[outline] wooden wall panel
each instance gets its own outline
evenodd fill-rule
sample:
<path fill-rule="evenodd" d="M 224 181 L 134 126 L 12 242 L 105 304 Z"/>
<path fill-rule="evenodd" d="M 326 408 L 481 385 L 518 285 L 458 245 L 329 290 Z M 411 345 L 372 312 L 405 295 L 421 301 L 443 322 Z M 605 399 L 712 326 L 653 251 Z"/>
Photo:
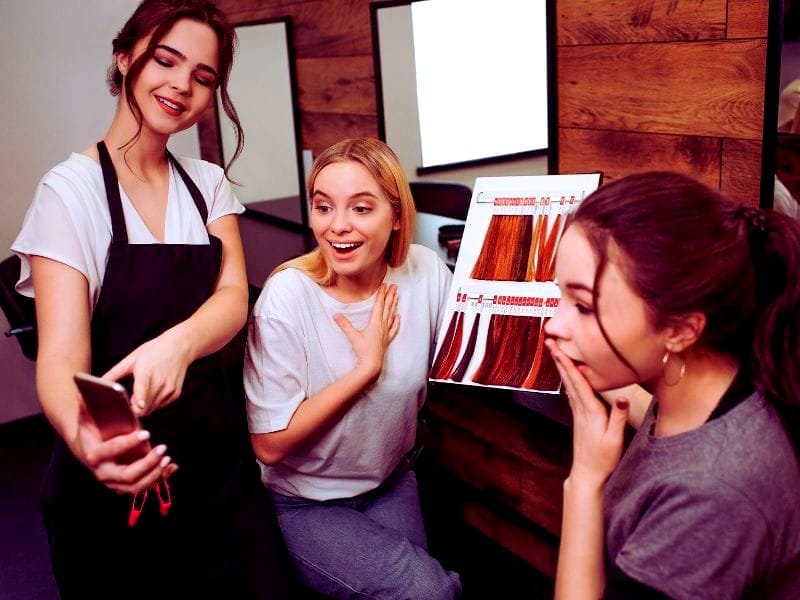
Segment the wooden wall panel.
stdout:
<path fill-rule="evenodd" d="M 347 114 L 370 115 L 375 119 L 377 115 L 374 90 L 374 78 L 372 57 L 362 56 L 351 57 L 315 58 L 304 58 L 296 60 L 300 104 L 307 112 L 318 112 Z"/>
<path fill-rule="evenodd" d="M 311 148 L 316 155 L 329 146 L 345 138 L 365 136 L 370 137 L 378 137 L 376 118 L 372 115 L 362 115 L 327 113 L 322 113 L 303 111 L 301 122 L 303 148 Z"/>
<path fill-rule="evenodd" d="M 635 132 L 561 128 L 559 132 L 559 146 L 563 157 L 560 164 L 561 170 L 566 173 L 579 173 L 599 170 L 603 172 L 603 182 L 608 182 L 630 173 L 649 170 L 669 170 L 681 172 L 692 176 L 714 188 L 718 188 L 720 179 L 720 155 L 721 143 L 718 138 L 668 135 L 652 135 Z"/>
<path fill-rule="evenodd" d="M 626 44 L 559 47 L 559 71 L 558 98 L 560 127 L 598 128 L 653 133 L 685 134 L 760 139 L 763 125 L 763 106 L 766 46 L 762 39 L 731 42 Z"/>
<path fill-rule="evenodd" d="M 728 14 L 727 35 L 728 39 L 743 38 L 762 38 L 767 36 L 769 5 L 772 0 L 728 0 Z"/>
<path fill-rule="evenodd" d="M 681 40 L 701 40 L 720 39 L 725 37 L 726 0 L 641 0 L 637 1 L 619 0 L 560 0 L 558 4 L 558 45 L 621 43 Z"/>
<path fill-rule="evenodd" d="M 724 139 L 722 143 L 722 179 L 721 191 L 729 197 L 740 202 L 754 206 L 759 206 L 759 186 L 761 166 L 761 141 Z"/>

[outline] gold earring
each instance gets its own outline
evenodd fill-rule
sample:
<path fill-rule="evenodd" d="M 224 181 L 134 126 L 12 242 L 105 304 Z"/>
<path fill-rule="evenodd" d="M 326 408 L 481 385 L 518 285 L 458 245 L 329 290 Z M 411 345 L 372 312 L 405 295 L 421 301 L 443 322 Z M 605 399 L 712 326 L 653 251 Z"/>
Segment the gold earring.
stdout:
<path fill-rule="evenodd" d="M 672 355 L 667 349 L 664 354 L 662 358 L 662 364 L 664 368 L 664 383 L 668 386 L 674 386 L 678 384 L 683 378 L 685 374 L 686 370 L 686 360 L 677 355 L 681 362 L 678 378 L 671 382 L 666 380 L 666 375 L 667 365 Z"/>

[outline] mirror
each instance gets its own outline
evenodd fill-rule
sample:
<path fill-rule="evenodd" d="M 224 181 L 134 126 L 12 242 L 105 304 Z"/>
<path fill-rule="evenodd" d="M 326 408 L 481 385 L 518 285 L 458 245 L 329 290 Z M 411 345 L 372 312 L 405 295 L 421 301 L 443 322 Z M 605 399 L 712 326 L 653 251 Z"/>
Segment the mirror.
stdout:
<path fill-rule="evenodd" d="M 555 112 L 555 52 L 553 2 L 532 2 L 528 0 L 505 0 L 491 3 L 459 0 L 435 0 L 415 1 L 389 0 L 370 3 L 374 55 L 379 136 L 394 149 L 410 179 L 447 180 L 472 186 L 476 177 L 492 175 L 545 174 L 556 171 L 557 119 L 548 119 L 548 111 Z M 490 122 L 490 116 L 500 116 L 524 105 L 523 116 L 517 118 L 531 122 L 524 140 L 503 148 L 488 141 L 490 131 L 508 131 L 520 128 Z M 455 89 L 456 97 L 442 102 L 448 109 L 436 117 L 426 117 L 425 97 L 419 98 L 417 81 L 427 81 L 420 89 L 430 90 L 432 83 L 447 82 L 445 89 L 433 95 L 435 99 Z M 437 139 L 430 140 L 430 126 L 450 117 L 454 106 L 466 109 L 466 116 Z M 512 50 L 504 43 L 490 41 L 489 22 L 499 26 L 500 38 L 520 39 L 524 49 Z M 455 154 L 447 158 L 440 158 L 441 141 L 453 143 Z M 509 92 L 510 83 L 521 82 L 527 73 L 536 76 L 522 86 L 522 92 Z M 465 19 L 466 8 L 485 11 L 477 21 Z M 501 59 L 489 58 L 488 49 L 502 45 L 504 53 Z M 426 24 L 425 19 L 449 16 L 445 25 Z M 511 10 L 523 11 L 528 18 L 516 20 L 507 17 Z M 490 70 L 484 77 L 476 74 L 479 63 L 488 63 Z M 466 152 L 467 142 L 481 141 L 471 154 Z M 519 56 L 526 66 L 515 66 L 509 57 Z M 487 101 L 501 102 L 504 108 L 488 108 Z M 445 57 L 424 53 L 445 48 Z M 463 82 L 455 83 L 453 75 L 466 73 Z M 532 117 L 534 104 L 540 107 L 539 118 Z M 479 101 L 475 108 L 466 107 L 471 98 Z"/>
<path fill-rule="evenodd" d="M 236 25 L 236 30 L 239 40 L 239 46 L 230 77 L 229 94 L 236 108 L 245 136 L 244 150 L 232 167 L 230 175 L 234 183 L 234 191 L 247 209 L 246 215 L 286 227 L 306 230 L 308 223 L 300 142 L 299 118 L 291 34 L 291 19 L 287 17 Z M 217 111 L 223 162 L 228 163 L 236 148 L 235 130 L 222 109 L 218 97 Z"/>
<path fill-rule="evenodd" d="M 777 127 L 774 159 L 774 192 L 771 199 L 773 208 L 800 219 L 800 136 L 800 58 L 800 3 L 787 1 L 783 3 L 782 12 L 779 6 L 770 7 L 778 14 L 776 28 L 783 33 L 773 37 L 771 28 L 770 39 L 780 39 L 780 44 L 776 44 L 776 53 L 781 53 L 774 60 L 780 64 L 777 87 L 778 92 L 775 101 L 775 122 Z M 767 174 L 773 172 L 765 170 L 765 179 Z"/>

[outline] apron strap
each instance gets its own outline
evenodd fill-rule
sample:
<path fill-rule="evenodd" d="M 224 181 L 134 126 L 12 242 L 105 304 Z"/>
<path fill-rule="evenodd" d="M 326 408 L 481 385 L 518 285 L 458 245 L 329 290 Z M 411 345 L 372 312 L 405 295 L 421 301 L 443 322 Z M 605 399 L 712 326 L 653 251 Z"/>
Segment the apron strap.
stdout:
<path fill-rule="evenodd" d="M 207 205 L 199 189 L 174 156 L 167 149 L 167 156 L 178 173 L 189 191 L 200 214 L 204 225 L 207 225 L 208 213 Z"/>
<path fill-rule="evenodd" d="M 112 242 L 117 243 L 128 243 L 126 226 L 122 207 L 118 181 L 110 155 L 104 142 L 102 140 L 97 143 L 97 148 L 99 156 L 111 219 L 112 229 Z"/>

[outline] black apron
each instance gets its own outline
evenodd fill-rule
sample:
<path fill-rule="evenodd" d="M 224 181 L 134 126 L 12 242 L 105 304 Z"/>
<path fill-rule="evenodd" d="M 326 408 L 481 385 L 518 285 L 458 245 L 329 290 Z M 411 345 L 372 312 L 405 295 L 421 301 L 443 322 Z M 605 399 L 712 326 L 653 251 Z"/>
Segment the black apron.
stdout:
<path fill-rule="evenodd" d="M 150 493 L 136 527 L 127 526 L 131 495 L 119 495 L 105 487 L 73 456 L 64 442 L 58 438 L 46 476 L 42 503 L 54 572 L 63 598 L 122 597 L 181 597 L 286 598 L 293 576 L 271 502 L 260 480 L 260 474 L 249 444 L 242 387 L 241 334 L 222 350 L 193 362 L 188 369 L 180 398 L 141 419 L 154 444 L 167 444 L 167 453 L 180 468 L 169 480 L 173 505 L 167 516 L 161 516 L 155 493 Z M 210 234 L 210 244 L 129 244 L 115 170 L 103 141 L 98 146 L 112 225 L 112 239 L 103 284 L 91 320 L 92 373 L 100 376 L 134 349 L 191 316 L 212 295 L 221 266 L 222 242 Z M 208 215 L 203 196 L 180 164 L 170 154 L 168 158 L 188 189 L 205 224 Z"/>

